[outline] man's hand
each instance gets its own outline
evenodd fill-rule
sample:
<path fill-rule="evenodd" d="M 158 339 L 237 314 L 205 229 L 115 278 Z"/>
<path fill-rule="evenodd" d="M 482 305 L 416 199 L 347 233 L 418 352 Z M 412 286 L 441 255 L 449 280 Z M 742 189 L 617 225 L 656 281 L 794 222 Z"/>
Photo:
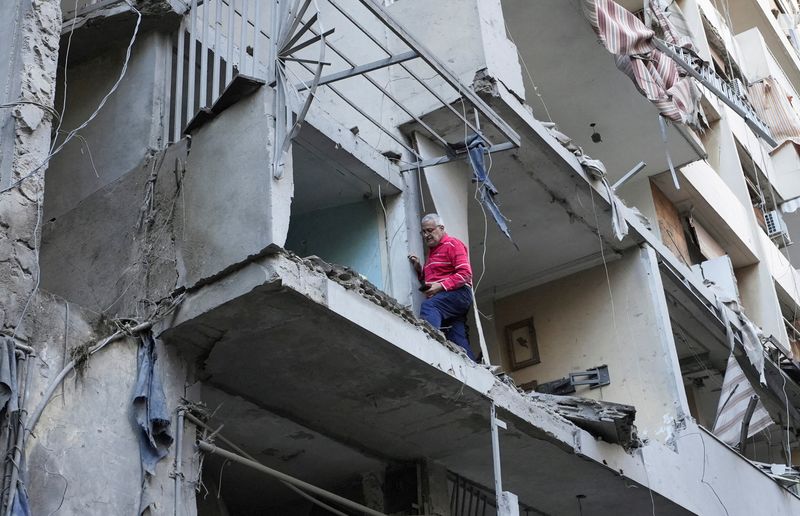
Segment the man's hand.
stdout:
<path fill-rule="evenodd" d="M 418 273 L 421 272 L 422 268 L 421 264 L 417 256 L 413 255 L 408 255 L 408 258 L 414 268 Z"/>
<path fill-rule="evenodd" d="M 431 298 L 438 293 L 444 291 L 444 288 L 441 283 L 437 282 L 427 283 L 425 284 L 429 287 L 424 292 L 427 298 Z"/>

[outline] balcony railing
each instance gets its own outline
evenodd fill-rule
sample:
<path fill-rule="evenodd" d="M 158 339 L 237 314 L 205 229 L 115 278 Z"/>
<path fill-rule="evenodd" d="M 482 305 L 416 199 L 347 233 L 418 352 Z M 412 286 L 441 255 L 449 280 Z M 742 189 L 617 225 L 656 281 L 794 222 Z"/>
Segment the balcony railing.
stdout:
<path fill-rule="evenodd" d="M 777 147 L 777 143 L 772 136 L 769 127 L 758 115 L 744 94 L 721 76 L 708 64 L 686 49 L 665 42 L 654 38 L 655 46 L 668 55 L 675 61 L 690 75 L 696 79 L 741 117 L 754 132 L 772 146 Z"/>

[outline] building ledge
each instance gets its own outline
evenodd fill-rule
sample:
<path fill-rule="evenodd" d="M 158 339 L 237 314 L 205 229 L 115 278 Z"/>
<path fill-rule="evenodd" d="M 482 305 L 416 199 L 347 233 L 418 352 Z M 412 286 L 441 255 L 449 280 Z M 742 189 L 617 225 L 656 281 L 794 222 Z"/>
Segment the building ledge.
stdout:
<path fill-rule="evenodd" d="M 580 427 L 589 428 L 596 434 L 627 439 L 626 448 L 636 439 L 629 430 L 633 408 L 618 404 L 523 393 L 482 366 L 475 364 L 407 310 L 345 269 L 298 257 L 276 247 L 226 275 L 189 292 L 169 325 L 162 328 L 161 338 L 195 362 L 199 379 L 214 387 L 377 457 L 394 460 L 409 460 L 427 456 L 457 473 L 485 485 L 493 485 L 489 415 L 492 402 L 509 428 L 500 435 L 504 486 L 548 513 L 563 513 L 573 508 L 574 490 L 593 491 L 596 506 L 615 511 L 623 498 L 628 506 L 650 511 L 651 503 L 647 489 L 629 490 L 632 480 L 602 464 L 602 458 L 587 459 L 583 446 L 593 449 L 600 440 Z M 603 443 L 624 464 L 638 462 L 638 458 L 619 445 Z M 654 494 L 657 506 L 676 514 L 686 513 L 678 505 Z"/>

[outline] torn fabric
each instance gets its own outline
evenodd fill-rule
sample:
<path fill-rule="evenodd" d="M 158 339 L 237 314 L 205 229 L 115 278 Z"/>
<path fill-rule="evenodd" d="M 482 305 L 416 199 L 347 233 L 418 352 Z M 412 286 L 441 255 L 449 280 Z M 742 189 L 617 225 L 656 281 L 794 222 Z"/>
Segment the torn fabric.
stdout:
<path fill-rule="evenodd" d="M 161 379 L 156 370 L 157 357 L 154 339 L 151 332 L 141 334 L 137 360 L 137 379 L 132 404 L 140 445 L 140 456 L 143 470 L 150 476 L 154 475 L 156 464 L 168 454 L 169 447 L 173 441 L 170 431 L 170 417 Z"/>
<path fill-rule="evenodd" d="M 773 77 L 768 77 L 748 87 L 749 96 L 753 106 L 759 116 L 769 127 L 772 135 L 778 146 L 770 152 L 774 152 L 784 144 L 790 142 L 800 146 L 800 117 L 793 107 L 786 92 Z"/>
<path fill-rule="evenodd" d="M 629 11 L 612 0 L 583 0 L 584 13 L 604 47 L 615 56 L 616 66 L 631 78 L 639 91 L 656 105 L 662 115 L 670 120 L 698 127 L 702 118 L 702 110 L 700 106 L 701 92 L 690 77 L 685 76 L 676 62 L 654 46 L 655 32 L 644 24 Z M 673 39 L 678 43 L 686 43 L 686 39 L 668 19 L 675 14 L 664 14 L 661 2 L 651 2 L 650 11 L 658 14 L 655 18 L 668 40 Z"/>
<path fill-rule="evenodd" d="M 562 133 L 553 127 L 549 127 L 549 131 L 554 138 L 566 149 L 574 154 L 583 168 L 588 173 L 595 179 L 601 181 L 606 191 L 611 206 L 612 218 L 612 227 L 616 238 L 621 241 L 628 234 L 628 225 L 624 215 L 625 211 L 628 209 L 615 194 L 607 179 L 607 171 L 602 161 L 591 158 L 585 154 L 581 148 L 574 143 L 570 137 Z"/>
<path fill-rule="evenodd" d="M 673 45 L 686 48 L 692 48 L 692 36 L 687 22 L 682 11 L 675 0 L 649 0 L 644 11 L 646 26 L 657 28 L 662 32 L 664 40 Z"/>
<path fill-rule="evenodd" d="M 17 378 L 17 365 L 14 340 L 8 337 L 4 337 L 0 339 L 0 413 L 4 410 L 9 414 L 18 411 Z"/>
<path fill-rule="evenodd" d="M 740 443 L 741 425 L 751 397 L 756 395 L 754 390 L 732 353 L 731 353 L 728 360 L 718 404 L 716 420 L 714 426 L 713 433 L 719 438 L 732 447 Z M 760 400 L 756 403 L 756 408 L 751 418 L 747 437 L 754 435 L 768 427 L 772 423 L 772 419 Z"/>
<path fill-rule="evenodd" d="M 762 385 L 766 385 L 766 381 L 764 373 L 764 352 L 761 338 L 762 334 L 761 330 L 757 327 L 748 319 L 741 314 L 739 314 L 741 325 L 742 323 L 742 343 L 750 363 L 755 367 L 759 374 L 759 380 Z"/>
<path fill-rule="evenodd" d="M 498 193 L 496 188 L 488 177 L 488 172 L 486 168 L 484 156 L 487 151 L 484 138 L 480 134 L 476 134 L 467 140 L 468 160 L 473 172 L 473 182 L 477 183 L 479 201 L 484 208 L 489 211 L 500 229 L 503 233 L 516 247 L 507 224 L 508 220 L 501 212 L 494 198 Z"/>

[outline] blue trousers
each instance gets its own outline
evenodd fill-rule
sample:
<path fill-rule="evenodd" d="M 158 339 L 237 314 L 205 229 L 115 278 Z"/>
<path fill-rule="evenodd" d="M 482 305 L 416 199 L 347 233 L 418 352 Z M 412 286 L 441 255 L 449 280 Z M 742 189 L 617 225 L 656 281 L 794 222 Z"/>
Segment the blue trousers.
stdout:
<path fill-rule="evenodd" d="M 468 285 L 452 291 L 443 291 L 424 301 L 421 306 L 420 316 L 438 330 L 445 326 L 444 332 L 447 339 L 463 348 L 469 357 L 474 360 L 474 355 L 469 345 L 466 321 L 467 315 L 472 303 L 472 296 Z"/>

